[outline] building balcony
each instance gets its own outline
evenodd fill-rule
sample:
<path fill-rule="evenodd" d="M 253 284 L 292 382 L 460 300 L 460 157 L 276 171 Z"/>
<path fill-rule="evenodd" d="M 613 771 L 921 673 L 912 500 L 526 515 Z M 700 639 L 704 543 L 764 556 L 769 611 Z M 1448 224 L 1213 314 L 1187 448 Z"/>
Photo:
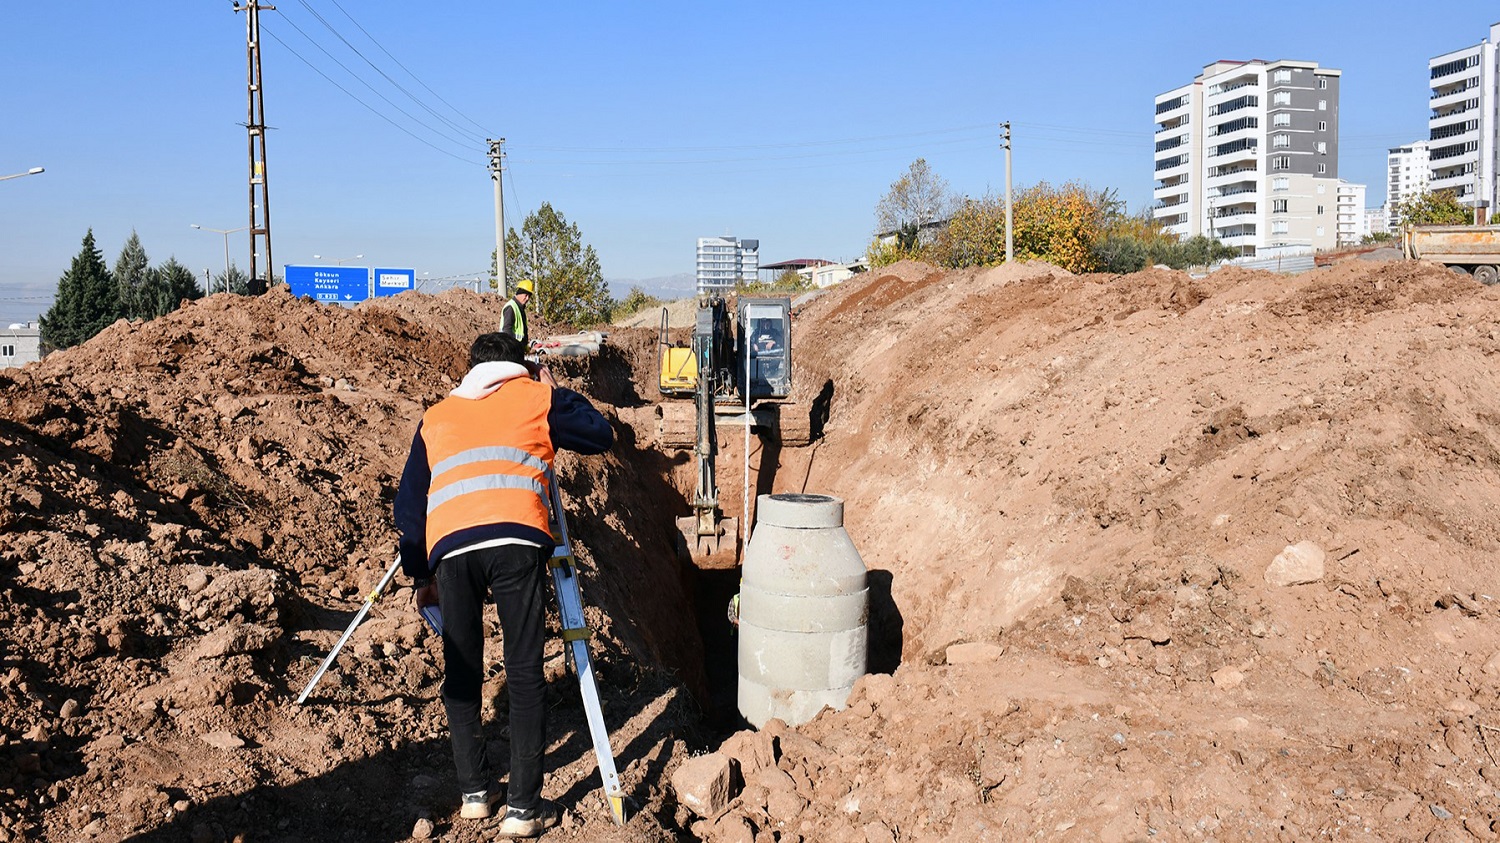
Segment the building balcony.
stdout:
<path fill-rule="evenodd" d="M 1254 204 L 1242 207 L 1220 208 L 1209 215 L 1215 222 L 1215 227 L 1221 229 L 1239 223 L 1246 222 L 1259 215 Z"/>
<path fill-rule="evenodd" d="M 1181 95 L 1177 97 L 1157 103 L 1155 113 L 1159 116 L 1180 109 L 1185 108 L 1189 103 L 1190 97 L 1186 95 Z"/>
<path fill-rule="evenodd" d="M 1211 106 L 1208 110 L 1208 115 L 1212 117 L 1231 113 L 1246 108 L 1259 106 L 1259 97 L 1252 95 L 1245 95 L 1228 101 Z"/>
<path fill-rule="evenodd" d="M 1241 181 L 1239 182 L 1227 183 L 1215 190 L 1210 190 L 1208 194 L 1211 198 L 1258 194 L 1259 190 L 1258 183 Z"/>
<path fill-rule="evenodd" d="M 1477 91 L 1480 85 L 1478 76 L 1460 81 L 1456 84 L 1445 84 L 1439 87 L 1434 87 L 1430 97 L 1432 107 L 1438 107 L 1440 100 L 1466 94 L 1471 91 Z"/>
<path fill-rule="evenodd" d="M 1155 152 L 1161 152 L 1180 147 L 1187 143 L 1190 135 L 1184 134 L 1176 136 L 1163 139 L 1157 141 L 1155 147 Z"/>
<path fill-rule="evenodd" d="M 1258 240 L 1257 228 L 1253 225 L 1243 225 L 1228 229 L 1215 227 L 1212 234 L 1223 243 L 1230 246 L 1252 246 L 1257 244 Z"/>
<path fill-rule="evenodd" d="M 1186 167 L 1189 163 L 1190 159 L 1190 154 L 1183 153 L 1178 155 L 1157 160 L 1155 164 L 1155 169 L 1158 175 L 1161 179 L 1164 172 Z"/>
<path fill-rule="evenodd" d="M 1190 114 L 1184 113 L 1180 115 L 1159 120 L 1155 131 L 1157 135 L 1176 132 L 1180 131 L 1185 127 L 1191 123 Z"/>
<path fill-rule="evenodd" d="M 1254 176 L 1246 175 L 1258 172 L 1258 161 L 1250 160 L 1228 165 L 1210 168 L 1207 174 L 1206 185 L 1210 189 L 1223 187 L 1231 183 L 1242 182 Z"/>

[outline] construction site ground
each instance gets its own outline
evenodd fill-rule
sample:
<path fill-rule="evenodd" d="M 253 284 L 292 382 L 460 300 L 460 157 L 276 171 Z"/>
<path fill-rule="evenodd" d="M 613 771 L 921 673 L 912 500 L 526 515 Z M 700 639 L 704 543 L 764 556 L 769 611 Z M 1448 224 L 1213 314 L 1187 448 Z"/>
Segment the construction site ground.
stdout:
<path fill-rule="evenodd" d="M 723 614 L 735 571 L 697 571 L 674 552 L 675 518 L 689 514 L 691 455 L 655 447 L 656 324 L 613 331 L 598 356 L 557 360 L 558 379 L 589 396 L 616 426 L 618 445 L 603 457 L 561 456 L 557 467 L 579 549 L 606 719 L 633 817 L 617 828 L 605 807 L 577 689 L 555 640 L 550 646 L 548 795 L 566 809 L 550 840 L 850 843 L 945 840 L 1486 841 L 1500 832 L 1500 431 L 1500 292 L 1427 263 L 1350 260 L 1294 277 L 1226 268 L 1200 279 L 1172 271 L 1076 276 L 1039 263 L 950 273 L 907 262 L 849 279 L 797 312 L 792 340 L 798 404 L 821 435 L 807 448 L 751 442 L 751 492 L 819 492 L 844 498 L 847 529 L 870 571 L 870 669 L 847 703 L 803 725 L 737 729 L 732 635 Z M 407 294 L 345 310 L 287 296 L 212 296 L 150 323 L 116 324 L 86 344 L 0 375 L 0 841 L 479 841 L 494 837 L 494 821 L 461 820 L 439 688 L 441 655 L 399 578 L 304 706 L 293 701 L 394 556 L 390 505 L 416 421 L 464 372 L 468 342 L 500 321 L 497 298 L 453 290 L 436 297 Z M 723 510 L 737 516 L 746 472 L 742 430 L 721 434 Z M 507 759 L 504 674 L 493 646 L 486 690 L 494 758 Z"/>

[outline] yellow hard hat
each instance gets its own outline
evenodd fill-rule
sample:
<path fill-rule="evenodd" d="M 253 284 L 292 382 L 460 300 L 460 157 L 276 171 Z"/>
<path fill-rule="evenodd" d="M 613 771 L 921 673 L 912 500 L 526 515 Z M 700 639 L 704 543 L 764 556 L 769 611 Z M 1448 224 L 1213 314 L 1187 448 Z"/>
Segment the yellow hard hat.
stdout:
<path fill-rule="evenodd" d="M 530 295 L 534 295 L 534 285 L 532 280 L 528 279 L 523 279 L 517 283 L 515 292 L 518 293 L 524 292 Z"/>

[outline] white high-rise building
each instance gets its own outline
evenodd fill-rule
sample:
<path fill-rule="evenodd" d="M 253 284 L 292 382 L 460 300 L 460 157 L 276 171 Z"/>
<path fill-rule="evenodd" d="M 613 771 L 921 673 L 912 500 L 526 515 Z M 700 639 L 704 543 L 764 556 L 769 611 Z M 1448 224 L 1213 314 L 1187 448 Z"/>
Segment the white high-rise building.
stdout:
<path fill-rule="evenodd" d="M 1366 185 L 1349 182 L 1339 178 L 1336 189 L 1336 244 L 1341 247 L 1357 245 L 1370 233 L 1365 213 Z"/>
<path fill-rule="evenodd" d="M 758 278 L 758 240 L 737 238 L 726 236 L 701 238 L 697 239 L 696 268 L 696 285 L 698 294 L 731 290 L 741 281 L 753 284 Z"/>
<path fill-rule="evenodd" d="M 1383 234 L 1389 232 L 1389 216 L 1386 206 L 1370 208 L 1365 209 L 1366 227 L 1370 234 Z"/>
<path fill-rule="evenodd" d="M 1178 236 L 1208 235 L 1236 248 L 1245 256 L 1333 248 L 1337 241 L 1336 218 L 1340 71 L 1304 61 L 1220 61 L 1205 67 L 1192 83 L 1156 96 L 1155 217 Z"/>
<path fill-rule="evenodd" d="M 1490 27 L 1489 37 L 1476 45 L 1440 55 L 1429 60 L 1430 89 L 1429 146 L 1431 189 L 1453 191 L 1464 204 L 1486 203 L 1493 209 L 1496 201 L 1497 137 L 1500 132 L 1500 123 L 1497 119 L 1497 45 L 1500 41 L 1500 22 Z"/>
<path fill-rule="evenodd" d="M 1392 231 L 1399 227 L 1399 206 L 1408 198 L 1427 192 L 1430 184 L 1429 147 L 1427 141 L 1417 141 L 1410 144 L 1392 148 L 1388 151 L 1388 171 L 1386 208 L 1388 213 L 1387 228 Z"/>

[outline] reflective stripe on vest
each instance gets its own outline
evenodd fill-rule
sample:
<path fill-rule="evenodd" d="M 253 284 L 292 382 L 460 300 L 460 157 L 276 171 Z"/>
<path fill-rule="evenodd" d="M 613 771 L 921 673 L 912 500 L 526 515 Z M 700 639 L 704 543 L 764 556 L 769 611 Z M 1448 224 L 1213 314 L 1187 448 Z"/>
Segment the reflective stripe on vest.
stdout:
<path fill-rule="evenodd" d="M 545 475 L 554 455 L 547 418 L 551 405 L 551 387 L 522 377 L 507 381 L 497 392 L 480 400 L 449 397 L 428 410 L 422 427 L 431 473 L 427 509 L 427 550 L 430 555 L 442 539 L 469 528 L 501 524 L 521 524 L 545 534 L 549 532 L 548 492 Z"/>

